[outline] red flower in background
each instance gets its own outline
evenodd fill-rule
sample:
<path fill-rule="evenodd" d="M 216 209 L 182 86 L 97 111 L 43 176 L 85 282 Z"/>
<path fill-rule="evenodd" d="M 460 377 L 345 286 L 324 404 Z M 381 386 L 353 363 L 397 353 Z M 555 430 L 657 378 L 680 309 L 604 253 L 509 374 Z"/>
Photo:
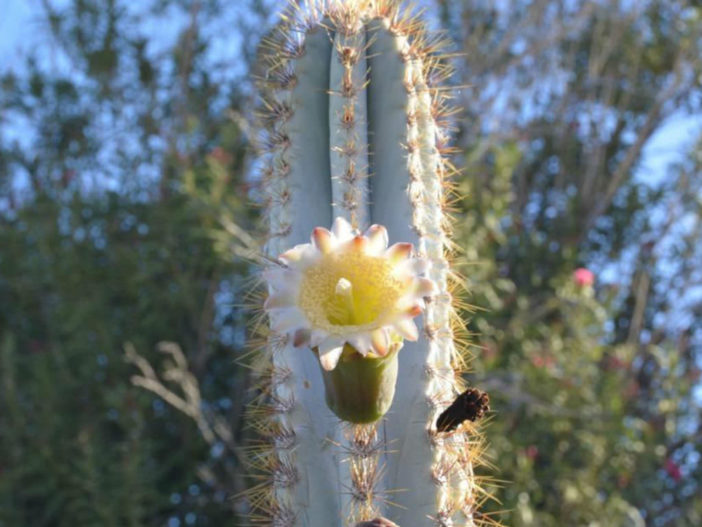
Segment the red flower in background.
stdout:
<path fill-rule="evenodd" d="M 667 458 L 664 463 L 664 469 L 666 472 L 675 482 L 679 482 L 682 478 L 682 473 L 680 468 L 671 458 Z"/>
<path fill-rule="evenodd" d="M 577 268 L 573 273 L 573 279 L 578 286 L 582 287 L 591 286 L 594 284 L 595 278 L 594 273 L 586 268 Z"/>

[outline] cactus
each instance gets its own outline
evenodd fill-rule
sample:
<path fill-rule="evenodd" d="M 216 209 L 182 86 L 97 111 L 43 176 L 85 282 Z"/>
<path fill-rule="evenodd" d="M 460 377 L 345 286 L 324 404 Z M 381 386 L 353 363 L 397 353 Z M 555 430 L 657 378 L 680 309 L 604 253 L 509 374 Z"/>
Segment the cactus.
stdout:
<path fill-rule="evenodd" d="M 305 5 L 291 4 L 273 38 L 268 40 L 262 86 L 265 153 L 263 157 L 268 237 L 264 251 L 271 262 L 295 245 L 303 244 L 317 227 L 329 227 L 337 216 L 346 219 L 354 229 L 366 229 L 371 224 L 384 225 L 392 242 L 412 242 L 420 257 L 431 263 L 426 274 L 435 288 L 427 304 L 419 337 L 395 353 L 398 380 L 391 408 L 382 419 L 370 424 L 343 423 L 325 403 L 325 382 L 332 382 L 318 363 L 323 357 L 299 346 L 280 328 L 266 332 L 265 343 L 256 355 L 261 395 L 252 412 L 254 426 L 267 439 L 251 451 L 254 465 L 264 479 L 250 494 L 257 522 L 281 527 L 351 525 L 385 516 L 402 527 L 484 524 L 476 512 L 483 498 L 473 468 L 482 450 L 481 438 L 472 422 L 446 432 L 437 430 L 436 419 L 464 389 L 461 374 L 465 368 L 465 355 L 456 344 L 461 326 L 454 309 L 456 281 L 447 258 L 452 254 L 447 207 L 452 170 L 445 156 L 450 109 L 445 91 L 438 84 L 451 72 L 441 55 L 442 41 L 427 34 L 420 20 L 392 0 L 310 0 Z"/>

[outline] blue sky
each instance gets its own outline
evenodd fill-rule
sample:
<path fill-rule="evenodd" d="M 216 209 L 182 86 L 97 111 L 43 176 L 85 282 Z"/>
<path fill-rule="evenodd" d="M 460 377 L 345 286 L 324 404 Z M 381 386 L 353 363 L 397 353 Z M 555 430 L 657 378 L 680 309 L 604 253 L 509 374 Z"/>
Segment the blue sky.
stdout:
<path fill-rule="evenodd" d="M 18 53 L 26 50 L 32 35 L 31 26 L 31 22 L 32 6 L 36 7 L 33 0 L 0 0 L 0 69 L 4 70 L 9 67 L 12 68 L 19 64 L 18 57 Z"/>
<path fill-rule="evenodd" d="M 36 20 L 33 15 L 41 9 L 38 0 L 0 0 L 0 72 L 21 67 L 24 55 L 37 44 Z M 640 177 L 652 182 L 658 182 L 665 178 L 669 165 L 680 159 L 680 153 L 685 146 L 690 144 L 702 129 L 702 118 L 676 116 L 668 121 L 647 144 L 641 170 Z M 53 2 L 58 5 L 64 2 Z"/>
<path fill-rule="evenodd" d="M 40 41 L 46 37 L 46 33 L 38 27 L 40 23 L 35 15 L 41 14 L 42 10 L 40 0 L 0 0 L 0 73 L 21 68 L 28 52 L 49 43 Z M 677 114 L 670 118 L 647 143 L 637 177 L 653 186 L 666 180 L 671 165 L 681 160 L 685 152 L 702 131 L 702 117 Z M 236 62 L 235 57 L 241 43 L 236 31 L 229 30 L 217 35 L 217 55 L 231 62 Z M 154 30 L 159 32 L 159 40 L 171 41 L 176 37 L 179 24 L 160 24 Z M 59 65 L 61 57 L 53 56 L 47 58 L 55 66 Z M 58 6 L 65 5 L 68 0 L 54 0 L 52 4 Z M 130 5 L 138 10 L 139 3 Z M 216 28 L 217 33 L 224 28 Z"/>

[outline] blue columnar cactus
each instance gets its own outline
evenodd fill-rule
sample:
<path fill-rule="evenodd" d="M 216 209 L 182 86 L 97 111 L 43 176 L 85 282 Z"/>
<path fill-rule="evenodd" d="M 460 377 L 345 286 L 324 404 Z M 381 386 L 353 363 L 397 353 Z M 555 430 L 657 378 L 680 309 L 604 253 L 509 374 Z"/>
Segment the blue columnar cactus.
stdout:
<path fill-rule="evenodd" d="M 252 451 L 253 464 L 266 473 L 265 482 L 250 493 L 261 522 L 279 527 L 353 525 L 382 514 L 403 527 L 430 525 L 475 525 L 475 512 L 482 498 L 472 469 L 482 448 L 479 435 L 470 422 L 448 432 L 436 431 L 436 419 L 464 388 L 461 374 L 466 364 L 455 337 L 460 325 L 454 310 L 454 281 L 448 257 L 452 252 L 446 202 L 451 168 L 443 153 L 448 138 L 444 123 L 451 112 L 439 83 L 451 72 L 440 54 L 441 42 L 426 33 L 420 20 L 391 0 L 317 1 L 290 5 L 267 48 L 262 87 L 265 154 L 264 187 L 267 197 L 268 238 L 264 251 L 272 264 L 263 271 L 270 293 L 265 305 L 271 327 L 257 361 L 262 395 L 252 413 L 256 427 L 267 439 L 265 446 Z M 411 321 L 423 311 L 422 331 Z"/>

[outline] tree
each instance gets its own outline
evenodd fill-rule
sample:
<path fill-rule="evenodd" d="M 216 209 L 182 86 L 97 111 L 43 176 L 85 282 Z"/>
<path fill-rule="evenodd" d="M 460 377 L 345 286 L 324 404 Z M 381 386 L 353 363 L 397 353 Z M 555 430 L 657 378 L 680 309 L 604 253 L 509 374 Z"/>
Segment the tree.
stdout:
<path fill-rule="evenodd" d="M 218 436 L 208 445 L 190 420 L 155 396 L 128 383 L 137 370 L 123 361 L 123 347 L 128 343 L 151 359 L 160 340 L 174 340 L 184 348 L 203 400 L 202 412 L 219 411 L 232 423 L 234 434 L 241 434 L 242 405 L 246 396 L 246 373 L 232 360 L 245 344 L 245 310 L 231 307 L 237 301 L 249 267 L 233 256 L 227 230 L 234 221 L 250 229 L 254 213 L 245 200 L 251 184 L 246 175 L 248 139 L 239 116 L 247 101 L 246 48 L 236 48 L 240 62 L 223 71 L 214 31 L 224 22 L 221 2 L 154 2 L 138 6 L 121 2 L 93 0 L 62 3 L 45 2 L 36 22 L 42 38 L 22 69 L 3 72 L 0 147 L 0 299 L 0 346 L 2 387 L 0 394 L 0 452 L 0 525 L 157 525 L 180 521 L 218 526 L 233 520 L 235 504 L 228 498 L 243 487 L 241 465 Z M 246 20 L 229 7 L 229 21 L 253 25 L 261 14 L 252 7 Z M 174 32 L 149 30 L 168 19 Z M 164 360 L 154 359 L 160 371 Z"/>
<path fill-rule="evenodd" d="M 487 432 L 504 490 L 497 492 L 509 512 L 503 516 L 507 525 L 690 525 L 699 523 L 699 406 L 692 394 L 699 375 L 699 303 L 688 292 L 700 279 L 693 248 L 699 216 L 699 174 L 689 163 L 660 183 L 645 179 L 638 170 L 651 137 L 671 120 L 699 109 L 699 9 L 684 2 L 651 2 L 641 5 L 535 2 L 511 2 L 509 11 L 466 1 L 459 5 L 444 4 L 446 26 L 464 44 L 459 66 L 470 88 L 461 99 L 469 118 L 460 121 L 460 162 L 465 168 L 458 187 L 459 228 L 467 262 L 464 271 L 473 304 L 482 309 L 471 314 L 471 326 L 478 341 L 475 383 L 490 390 L 497 414 Z"/>

